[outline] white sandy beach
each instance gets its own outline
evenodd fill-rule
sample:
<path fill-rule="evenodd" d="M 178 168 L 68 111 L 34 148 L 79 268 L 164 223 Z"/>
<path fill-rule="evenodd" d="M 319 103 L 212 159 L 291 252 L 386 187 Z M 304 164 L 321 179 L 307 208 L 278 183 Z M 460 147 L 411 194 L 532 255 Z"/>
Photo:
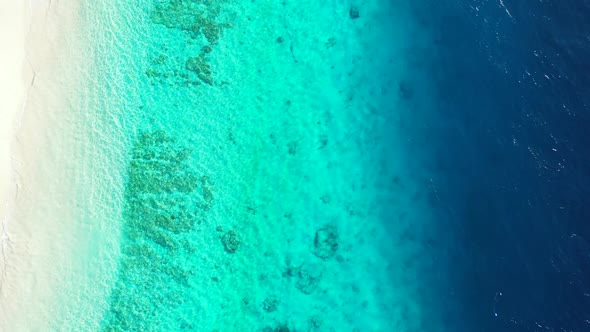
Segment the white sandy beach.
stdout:
<path fill-rule="evenodd" d="M 15 189 L 12 171 L 10 146 L 13 139 L 18 122 L 18 116 L 22 110 L 25 100 L 26 88 L 32 80 L 31 71 L 25 68 L 25 44 L 28 22 L 28 5 L 23 1 L 0 0 L 0 46 L 2 50 L 0 54 L 0 215 L 4 224 L 8 217 L 8 210 L 9 198 Z"/>
<path fill-rule="evenodd" d="M 64 62 L 70 61 L 63 50 L 74 44 L 66 39 L 73 39 L 66 30 L 76 25 L 77 1 L 70 1 L 63 4 L 44 0 L 0 0 L 0 155 L 0 213 L 2 220 L 2 261 L 0 265 L 0 331 L 40 331 L 49 329 L 48 322 L 54 319 L 58 294 L 64 292 L 66 272 L 73 273 L 72 250 L 75 246 L 76 228 L 71 225 L 73 212 L 67 200 L 73 189 L 67 182 L 67 173 L 59 170 L 68 167 L 65 156 L 70 150 L 67 137 L 68 127 L 64 127 L 63 123 L 67 102 L 66 97 L 68 75 L 64 75 Z"/>
<path fill-rule="evenodd" d="M 25 323 L 27 317 L 23 313 L 24 303 L 33 299 L 28 276 L 23 274 L 31 266 L 28 247 L 31 243 L 30 239 L 15 217 L 15 209 L 21 185 L 19 173 L 27 163 L 16 156 L 17 136 L 21 129 L 22 119 L 27 103 L 27 97 L 35 78 L 34 70 L 27 56 L 27 41 L 31 32 L 33 13 L 32 2 L 24 1 L 0 0 L 0 43 L 2 50 L 0 58 L 0 130 L 0 215 L 2 222 L 1 248 L 2 254 L 0 288 L 0 330 L 26 329 L 33 326 Z"/>
<path fill-rule="evenodd" d="M 20 118 L 25 104 L 27 88 L 33 79 L 32 72 L 26 64 L 25 46 L 30 16 L 28 2 L 22 1 L 0 0 L 0 43 L 2 51 L 0 53 L 0 205 L 0 213 L 2 232 L 0 237 L 2 254 L 2 261 L 0 265 L 0 317 L 0 327 L 4 329 L 8 328 L 8 317 L 15 314 L 13 306 L 8 302 L 14 288 L 9 284 L 12 278 L 10 265 L 15 253 L 11 233 L 8 229 L 16 197 L 17 188 L 12 145 L 20 122 Z"/>

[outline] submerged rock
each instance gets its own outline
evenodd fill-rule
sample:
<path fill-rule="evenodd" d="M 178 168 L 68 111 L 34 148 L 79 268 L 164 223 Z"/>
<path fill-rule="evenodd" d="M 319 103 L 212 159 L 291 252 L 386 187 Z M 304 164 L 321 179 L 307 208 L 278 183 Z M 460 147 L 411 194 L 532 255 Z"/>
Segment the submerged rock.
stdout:
<path fill-rule="evenodd" d="M 287 144 L 288 149 L 288 153 L 291 155 L 295 155 L 297 152 L 297 142 L 291 142 Z"/>
<path fill-rule="evenodd" d="M 308 331 L 313 331 L 317 330 L 321 327 L 322 323 L 319 317 L 313 317 L 308 320 Z"/>
<path fill-rule="evenodd" d="M 322 259 L 326 259 L 334 256 L 338 249 L 338 235 L 336 227 L 328 225 L 317 230 L 315 235 L 314 242 L 314 247 L 313 254 Z"/>
<path fill-rule="evenodd" d="M 300 269 L 300 267 L 296 266 L 287 266 L 287 267 L 282 274 L 283 277 L 293 277 L 298 276 Z"/>
<path fill-rule="evenodd" d="M 336 42 L 336 38 L 332 37 L 330 38 L 329 38 L 327 42 L 325 44 L 326 48 L 330 48 L 336 45 L 337 41 Z"/>
<path fill-rule="evenodd" d="M 262 332 L 289 332 L 290 330 L 289 326 L 288 328 L 288 323 L 281 323 L 275 327 L 269 326 L 266 327 L 262 329 Z"/>
<path fill-rule="evenodd" d="M 274 331 L 277 332 L 289 332 L 290 330 L 287 323 L 283 323 L 276 327 Z"/>
<path fill-rule="evenodd" d="M 262 329 L 262 332 L 289 332 L 290 330 L 287 324 L 285 323 L 283 323 L 276 327 L 274 327 L 268 326 Z"/>
<path fill-rule="evenodd" d="M 279 302 L 277 298 L 273 296 L 270 296 L 265 299 L 262 304 L 264 311 L 268 312 L 272 312 L 276 311 L 278 306 Z"/>
<path fill-rule="evenodd" d="M 302 263 L 298 264 L 293 264 L 290 258 L 285 259 L 286 268 L 281 275 L 285 278 L 295 278 L 295 287 L 304 294 L 308 295 L 314 292 L 318 286 L 322 275 L 322 271 L 321 267 L 315 264 Z"/>
<path fill-rule="evenodd" d="M 205 84 L 213 85 L 213 81 L 211 76 L 212 72 L 209 65 L 206 61 L 204 54 L 200 54 L 199 56 L 190 58 L 187 60 L 185 66 L 187 70 L 196 73 L 199 79 L 201 79 Z"/>
<path fill-rule="evenodd" d="M 211 46 L 207 45 L 206 45 L 204 46 L 203 46 L 201 50 L 203 51 L 201 52 L 208 53 L 212 52 L 212 50 L 213 50 Z"/>
<path fill-rule="evenodd" d="M 360 17 L 359 11 L 357 7 L 355 6 L 353 6 L 350 8 L 349 15 L 351 19 L 356 19 Z"/>
<path fill-rule="evenodd" d="M 231 230 L 227 232 L 222 236 L 222 242 L 226 251 L 230 253 L 235 253 L 239 248 L 241 244 L 241 240 L 239 238 L 237 233 Z"/>
<path fill-rule="evenodd" d="M 295 287 L 303 293 L 308 295 L 314 292 L 318 286 L 321 276 L 319 272 L 313 270 L 306 266 L 302 266 L 298 271 L 297 280 Z"/>
<path fill-rule="evenodd" d="M 215 44 L 220 39 L 222 30 L 220 25 L 216 24 L 214 21 L 206 19 L 202 19 L 200 23 L 204 25 L 203 26 L 201 30 L 206 39 L 212 44 Z"/>
<path fill-rule="evenodd" d="M 398 89 L 400 98 L 404 100 L 408 100 L 412 98 L 414 95 L 414 90 L 409 82 L 405 81 L 401 81 L 398 85 Z"/>

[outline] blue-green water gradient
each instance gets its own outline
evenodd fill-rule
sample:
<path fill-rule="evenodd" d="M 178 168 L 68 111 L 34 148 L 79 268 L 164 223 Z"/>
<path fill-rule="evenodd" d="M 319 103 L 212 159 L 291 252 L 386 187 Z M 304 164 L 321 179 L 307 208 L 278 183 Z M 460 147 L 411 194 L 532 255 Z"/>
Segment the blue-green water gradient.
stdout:
<path fill-rule="evenodd" d="M 427 172 L 418 156 L 410 156 L 404 149 L 405 132 L 402 119 L 414 106 L 406 100 L 412 93 L 405 82 L 419 32 L 408 17 L 404 3 L 390 4 L 375 0 L 359 4 L 335 1 L 134 1 L 111 0 L 100 3 L 84 3 L 82 15 L 95 47 L 91 50 L 97 77 L 94 95 L 100 105 L 95 120 L 103 125 L 121 159 L 106 166 L 123 175 L 119 246 L 115 282 L 105 287 L 106 306 L 98 329 L 106 331 L 257 331 L 419 331 L 439 320 L 430 306 L 435 301 L 423 282 L 431 264 L 424 258 L 430 222 Z M 382 44 L 384 33 L 389 43 Z"/>

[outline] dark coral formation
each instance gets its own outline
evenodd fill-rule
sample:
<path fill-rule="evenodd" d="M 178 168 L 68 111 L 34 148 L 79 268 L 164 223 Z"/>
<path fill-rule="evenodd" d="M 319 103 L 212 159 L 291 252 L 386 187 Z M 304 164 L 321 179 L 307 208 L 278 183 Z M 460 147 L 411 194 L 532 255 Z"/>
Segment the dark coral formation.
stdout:
<path fill-rule="evenodd" d="M 194 226 L 197 219 L 198 210 L 190 207 L 190 195 L 199 188 L 199 178 L 194 171 L 184 165 L 191 154 L 191 150 L 177 145 L 175 140 L 162 131 L 149 132 L 140 135 L 134 148 L 128 170 L 128 178 L 126 190 L 126 201 L 128 205 L 125 214 L 127 222 L 126 233 L 129 237 L 146 236 L 156 242 L 175 242 L 171 239 L 163 240 L 171 234 L 177 234 L 190 231 Z"/>
<path fill-rule="evenodd" d="M 198 202 L 197 205 L 201 210 L 207 211 L 211 208 L 213 200 L 213 193 L 212 184 L 208 176 L 204 176 L 200 178 L 200 179 L 202 198 L 201 202 Z"/>
<path fill-rule="evenodd" d="M 235 231 L 230 230 L 223 235 L 221 239 L 224 247 L 227 252 L 230 253 L 235 253 L 239 248 L 241 244 L 241 241 L 238 235 Z"/>
<path fill-rule="evenodd" d="M 264 332 L 287 332 L 291 331 L 289 327 L 288 323 L 284 322 L 279 324 L 275 327 L 269 326 L 261 330 Z"/>
<path fill-rule="evenodd" d="M 357 19 L 361 16 L 360 15 L 358 8 L 356 6 L 352 6 L 349 11 L 349 15 L 351 19 Z"/>
<path fill-rule="evenodd" d="M 213 49 L 212 48 L 210 45 L 206 45 L 202 47 L 201 51 L 206 54 L 211 53 Z"/>
<path fill-rule="evenodd" d="M 125 189 L 124 224 L 118 280 L 111 294 L 110 309 L 106 314 L 102 329 L 106 331 L 137 330 L 155 326 L 153 313 L 164 308 L 174 308 L 182 303 L 183 293 L 179 290 L 190 288 L 192 271 L 176 259 L 184 251 L 189 252 L 187 245 L 186 236 L 194 231 L 199 222 L 198 216 L 206 211 L 191 203 L 195 199 L 212 202 L 212 194 L 207 194 L 210 198 L 205 197 L 204 180 L 190 167 L 188 160 L 191 155 L 191 150 L 184 147 L 175 139 L 163 131 L 153 131 L 140 134 L 135 142 L 128 168 L 128 175 Z M 153 292 L 163 284 L 178 286 L 160 290 Z"/>
<path fill-rule="evenodd" d="M 271 312 L 273 312 L 277 310 L 279 302 L 277 297 L 273 296 L 272 296 L 265 298 L 265 299 L 262 304 L 263 308 L 263 310 L 270 313 Z"/>
<path fill-rule="evenodd" d="M 318 150 L 320 150 L 324 148 L 328 145 L 328 136 L 324 134 L 323 134 L 319 136 L 320 146 L 319 145 Z"/>
<path fill-rule="evenodd" d="M 148 68 L 145 72 L 147 76 L 153 79 L 160 79 L 178 81 L 185 84 L 198 85 L 202 82 L 209 85 L 214 85 L 212 71 L 204 56 L 211 53 L 223 34 L 223 30 L 231 26 L 228 22 L 219 22 L 222 11 L 223 1 L 197 0 L 168 0 L 158 2 L 151 15 L 152 22 L 167 28 L 181 31 L 186 34 L 187 44 L 193 44 L 202 45 L 200 50 L 175 60 L 167 63 L 167 58 L 158 58 L 153 63 L 154 67 Z M 184 62 L 185 71 L 180 68 Z M 194 78 L 195 74 L 199 79 Z"/>
<path fill-rule="evenodd" d="M 289 142 L 287 145 L 288 149 L 288 153 L 291 155 L 295 155 L 297 152 L 297 146 L 298 146 L 297 142 Z"/>
<path fill-rule="evenodd" d="M 312 293 L 317 289 L 321 276 L 317 272 L 310 269 L 305 266 L 300 267 L 296 277 L 297 279 L 295 287 L 303 293 L 308 295 Z"/>
<path fill-rule="evenodd" d="M 276 327 L 274 331 L 277 332 L 289 332 L 290 330 L 288 323 L 281 323 Z"/>
<path fill-rule="evenodd" d="M 317 230 L 315 235 L 314 242 L 314 248 L 313 253 L 318 257 L 322 259 L 327 259 L 335 255 L 338 249 L 338 233 L 336 227 L 331 225 L 327 225 Z"/>
<path fill-rule="evenodd" d="M 204 53 L 199 55 L 200 56 L 190 58 L 186 61 L 185 68 L 190 71 L 195 73 L 199 79 L 206 83 L 206 84 L 213 85 L 213 81 L 211 77 L 212 73 L 209 65 L 206 61 Z"/>
<path fill-rule="evenodd" d="M 325 44 L 326 48 L 330 48 L 336 45 L 337 41 L 336 43 L 336 38 L 332 37 L 330 38 L 329 38 L 327 42 Z"/>
<path fill-rule="evenodd" d="M 286 263 L 286 268 L 281 275 L 286 278 L 295 278 L 295 287 L 303 293 L 308 295 L 314 292 L 317 288 L 319 284 L 321 278 L 321 274 L 316 266 L 305 264 L 293 265 L 288 258 L 285 263 Z"/>
<path fill-rule="evenodd" d="M 173 0 L 169 0 L 168 2 L 158 5 L 152 15 L 152 21 L 157 24 L 160 24 L 172 29 L 177 29 L 186 32 L 191 38 L 196 39 L 202 34 L 210 44 L 215 44 L 221 36 L 223 29 L 231 26 L 226 23 L 220 23 L 216 21 L 221 11 L 220 2 L 209 1 L 205 0 L 199 1 Z"/>
<path fill-rule="evenodd" d="M 400 81 L 398 84 L 398 91 L 400 99 L 405 100 L 407 100 L 412 99 L 415 93 L 413 88 L 410 83 L 411 82 L 405 81 Z"/>
<path fill-rule="evenodd" d="M 320 329 L 322 325 L 322 322 L 319 317 L 310 317 L 312 318 L 308 319 L 308 331 L 315 331 Z"/>
<path fill-rule="evenodd" d="M 300 267 L 301 266 L 296 266 L 288 265 L 284 272 L 282 274 L 283 277 L 294 277 L 299 275 Z"/>

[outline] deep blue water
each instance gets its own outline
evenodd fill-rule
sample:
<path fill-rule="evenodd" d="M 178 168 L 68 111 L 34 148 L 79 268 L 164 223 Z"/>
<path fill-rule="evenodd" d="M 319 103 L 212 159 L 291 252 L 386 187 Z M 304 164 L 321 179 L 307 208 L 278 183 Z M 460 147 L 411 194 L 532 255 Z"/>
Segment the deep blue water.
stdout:
<path fill-rule="evenodd" d="M 438 288 L 446 329 L 454 331 L 590 331 L 590 0 L 551 1 L 421 0 L 413 3 L 413 14 L 430 39 L 415 43 L 416 66 L 424 69 L 433 87 L 435 101 L 426 106 L 413 108 L 414 135 L 424 138 L 408 144 L 421 155 L 428 155 L 431 170 L 430 201 L 436 216 L 436 228 L 441 237 L 432 240 L 434 268 L 448 269 L 447 277 L 431 277 Z"/>

